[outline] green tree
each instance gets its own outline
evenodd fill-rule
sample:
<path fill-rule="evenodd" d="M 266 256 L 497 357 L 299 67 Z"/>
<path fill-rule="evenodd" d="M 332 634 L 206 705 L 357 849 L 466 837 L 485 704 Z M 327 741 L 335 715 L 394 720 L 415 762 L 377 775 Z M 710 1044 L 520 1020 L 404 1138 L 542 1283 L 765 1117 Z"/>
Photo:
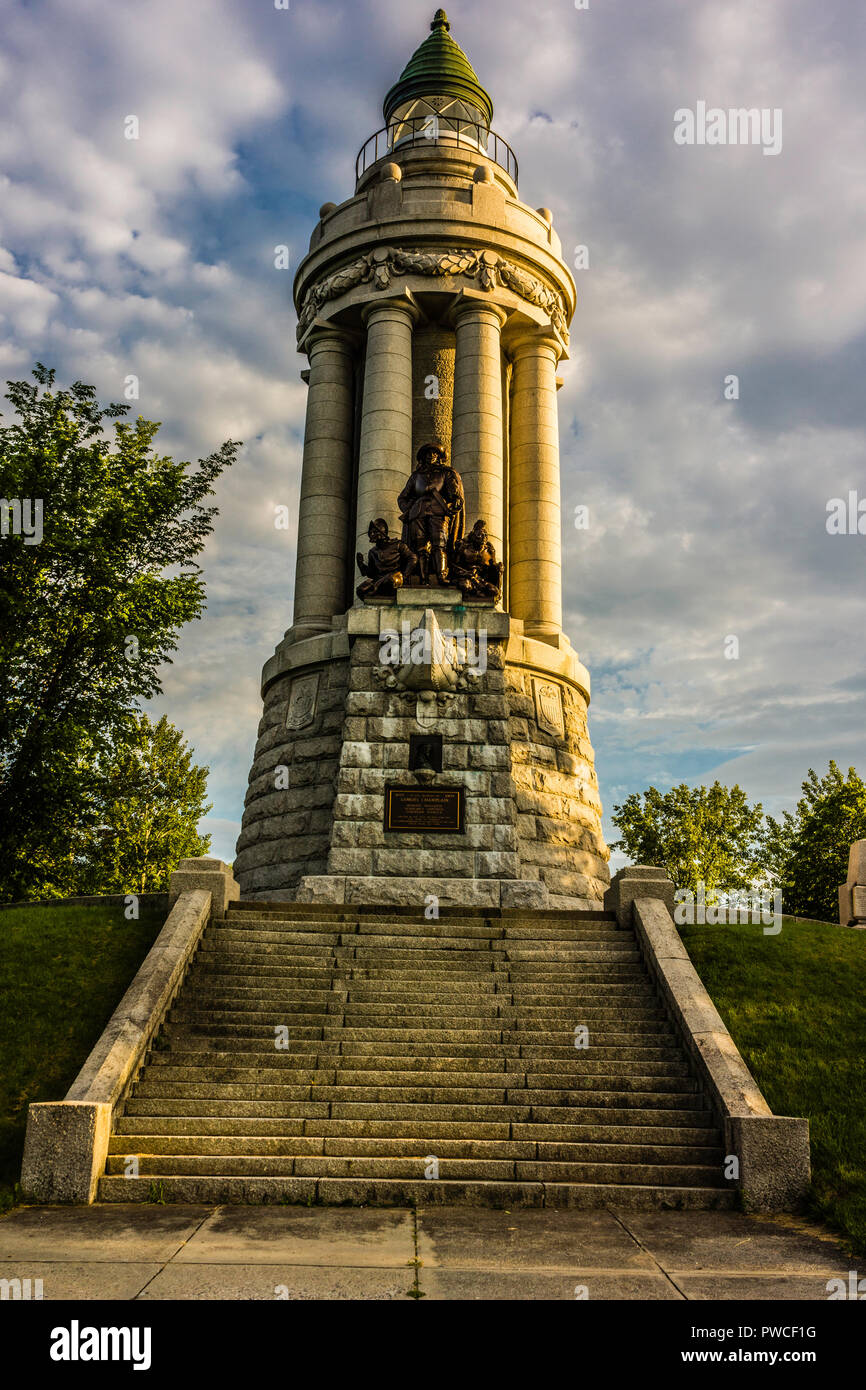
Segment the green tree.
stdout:
<path fill-rule="evenodd" d="M 217 476 L 234 461 L 239 444 L 230 440 L 195 467 L 158 454 L 153 446 L 159 424 L 139 418 L 132 424 L 118 419 L 129 407 L 97 405 L 94 388 L 77 381 L 67 390 L 53 390 L 54 373 L 38 363 L 34 382 L 8 382 L 14 420 L 0 428 L 0 497 L 43 502 L 42 537 L 38 544 L 11 530 L 0 539 L 0 899 L 68 893 L 70 871 L 85 848 L 100 811 L 100 767 L 134 730 L 137 702 L 160 693 L 159 669 L 176 649 L 179 629 L 204 610 L 204 585 L 197 559 L 210 532 L 216 508 L 205 505 Z"/>
<path fill-rule="evenodd" d="M 192 763 L 192 753 L 180 732 L 164 716 L 155 724 L 141 714 L 119 747 L 113 750 L 100 774 L 99 821 L 79 859 L 79 893 L 141 893 L 167 890 L 170 875 L 180 859 L 208 854 L 211 837 L 201 837 L 196 829 L 200 818 L 213 808 L 205 801 L 208 769 Z"/>
<path fill-rule="evenodd" d="M 621 836 L 610 848 L 625 852 L 633 862 L 666 868 L 676 887 L 696 891 L 699 881 L 704 883 L 709 901 L 717 890 L 747 889 L 762 878 L 761 852 L 762 804 L 750 806 L 740 786 L 726 787 L 716 781 L 710 788 L 680 784 L 663 793 L 651 786 L 644 794 L 633 793 L 620 805 L 614 807 L 612 819 Z"/>
<path fill-rule="evenodd" d="M 790 914 L 830 922 L 838 919 L 838 885 L 846 880 L 850 844 L 866 837 L 866 785 L 852 766 L 845 777 L 834 760 L 830 760 L 827 773 L 821 778 L 810 768 L 794 813 L 784 812 L 780 822 L 768 816 L 765 832 L 765 860 L 772 876 L 781 888 L 784 910 Z"/>

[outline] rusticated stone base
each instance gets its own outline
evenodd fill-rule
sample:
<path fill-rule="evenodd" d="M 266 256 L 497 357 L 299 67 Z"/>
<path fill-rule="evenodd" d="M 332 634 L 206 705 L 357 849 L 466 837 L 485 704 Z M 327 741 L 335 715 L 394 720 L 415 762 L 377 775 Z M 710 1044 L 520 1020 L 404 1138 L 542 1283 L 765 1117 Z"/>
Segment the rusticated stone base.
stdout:
<path fill-rule="evenodd" d="M 546 909 L 551 905 L 546 885 L 538 881 L 487 879 L 362 876 L 342 876 L 331 874 L 323 876 L 307 876 L 302 879 L 297 894 L 297 901 L 308 903 L 362 905 L 410 906 L 414 904 L 429 910 L 432 918 L 437 915 L 438 907 L 455 905 L 464 908 Z"/>
<path fill-rule="evenodd" d="M 588 678 L 564 638 L 559 648 L 524 638 L 520 624 L 490 607 L 446 606 L 444 592 L 433 599 L 440 627 L 486 632 L 486 669 L 451 691 L 405 691 L 380 664 L 380 631 L 419 627 L 424 617 L 424 598 L 416 592 L 401 594 L 398 605 L 371 605 L 350 610 L 332 634 L 283 645 L 265 669 L 265 707 L 234 869 L 244 899 L 393 902 L 395 892 L 468 905 L 582 907 L 600 900 L 608 883 L 607 850 L 601 834 L 600 807 L 586 717 Z M 383 828 L 386 785 L 430 785 L 409 771 L 410 736 L 424 732 L 442 735 L 442 772 L 435 775 L 434 786 L 465 789 L 465 824 L 463 833 L 392 833 Z M 301 698 L 311 679 L 318 685 L 314 709 Z M 302 728 L 286 728 L 286 717 L 310 719 Z"/>
<path fill-rule="evenodd" d="M 601 836 L 601 807 L 587 727 L 587 703 L 581 691 L 569 684 L 549 681 L 530 668 L 506 664 L 505 673 L 509 712 L 509 745 L 517 818 L 516 824 L 522 876 L 545 881 L 550 893 L 560 898 L 601 898 L 608 884 L 607 851 Z M 539 713 L 533 686 L 560 684 L 564 732 L 556 734 L 539 724 Z"/>
<path fill-rule="evenodd" d="M 330 846 L 335 779 L 341 751 L 349 681 L 349 652 L 344 633 L 342 642 L 315 638 L 285 646 L 295 661 L 268 681 L 270 662 L 265 669 L 264 707 L 233 869 L 243 896 L 294 901 L 296 886 L 304 873 L 325 873 Z M 293 689 L 312 676 L 318 676 L 318 687 L 309 722 L 296 730 L 286 726 Z"/>

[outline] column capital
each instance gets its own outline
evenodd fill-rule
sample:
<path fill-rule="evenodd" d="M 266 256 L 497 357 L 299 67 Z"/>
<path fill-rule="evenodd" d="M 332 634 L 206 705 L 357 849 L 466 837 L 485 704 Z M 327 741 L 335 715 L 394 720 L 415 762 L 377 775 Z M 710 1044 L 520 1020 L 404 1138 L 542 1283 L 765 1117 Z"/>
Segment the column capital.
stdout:
<path fill-rule="evenodd" d="M 423 316 L 422 311 L 412 298 L 406 295 L 371 300 L 365 304 L 361 312 L 362 321 L 367 328 L 372 320 L 408 320 L 413 327 Z"/>
<path fill-rule="evenodd" d="M 309 358 L 315 352 L 324 348 L 340 350 L 350 354 L 354 351 L 357 335 L 350 330 L 324 323 L 320 324 L 313 323 L 304 340 L 303 351 Z"/>
<path fill-rule="evenodd" d="M 321 318 L 316 318 L 307 328 L 297 345 L 298 353 L 309 355 L 312 347 L 327 342 L 339 347 L 344 343 L 350 348 L 357 342 L 358 336 L 357 332 L 346 326 Z"/>
<path fill-rule="evenodd" d="M 465 318 L 480 318 L 487 316 L 495 321 L 500 330 L 505 323 L 509 316 L 508 311 L 492 301 L 478 298 L 461 293 L 450 307 L 448 315 L 455 324 Z"/>
<path fill-rule="evenodd" d="M 516 329 L 509 336 L 507 347 L 508 354 L 515 362 L 528 356 L 547 356 L 556 364 L 564 352 L 564 347 L 556 332 L 549 325 L 528 325 L 524 328 Z"/>

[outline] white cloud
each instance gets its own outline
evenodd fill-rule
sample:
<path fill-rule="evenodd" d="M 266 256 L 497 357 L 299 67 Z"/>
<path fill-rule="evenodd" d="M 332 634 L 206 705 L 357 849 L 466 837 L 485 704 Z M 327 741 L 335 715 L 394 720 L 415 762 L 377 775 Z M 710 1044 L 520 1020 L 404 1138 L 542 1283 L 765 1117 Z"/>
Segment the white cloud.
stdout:
<path fill-rule="evenodd" d="M 825 500 L 858 485 L 865 496 L 862 382 L 866 314 L 863 41 L 844 0 L 808 0 L 629 3 L 577 11 L 560 0 L 485 0 L 451 16 L 452 29 L 495 98 L 494 126 L 517 151 L 524 200 L 552 207 L 567 261 L 578 242 L 589 246 L 561 399 L 566 625 L 593 673 L 592 729 L 606 804 L 656 779 L 739 778 L 752 795 L 793 799 L 808 763 L 866 761 L 861 719 L 862 553 L 857 539 L 826 536 Z M 293 343 L 290 277 L 273 269 L 275 244 L 303 253 L 320 201 L 350 196 L 355 149 L 381 122 L 381 98 L 425 33 L 430 14 L 394 0 L 321 0 L 284 11 L 217 0 L 161 0 L 121 7 L 111 0 L 10 4 L 0 79 L 0 371 L 21 376 L 37 358 L 117 399 L 130 372 L 142 383 L 137 412 L 163 421 L 162 447 L 183 457 L 202 457 L 229 436 L 247 441 L 236 468 L 218 484 L 220 515 L 206 554 L 208 615 L 184 633 L 160 703 L 209 765 L 221 846 L 238 822 L 259 713 L 258 670 L 290 622 L 294 538 L 272 527 L 273 504 L 296 501 L 305 396 Z M 673 112 L 702 98 L 719 105 L 782 107 L 783 153 L 674 146 Z M 723 377 L 740 375 L 740 401 L 723 401 Z M 590 530 L 573 530 L 575 504 L 590 506 Z M 140 140 L 123 139 L 123 118 L 139 116 Z M 739 635 L 740 660 L 724 661 L 723 640 Z"/>

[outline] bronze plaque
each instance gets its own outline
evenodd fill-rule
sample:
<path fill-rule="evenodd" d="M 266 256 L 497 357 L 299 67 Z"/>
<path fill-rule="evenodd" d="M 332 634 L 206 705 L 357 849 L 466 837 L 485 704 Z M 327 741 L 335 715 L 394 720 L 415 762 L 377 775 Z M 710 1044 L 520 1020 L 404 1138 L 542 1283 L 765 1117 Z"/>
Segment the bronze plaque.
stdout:
<path fill-rule="evenodd" d="M 464 833 L 464 813 L 465 793 L 463 787 L 449 787 L 445 788 L 388 786 L 385 790 L 384 830 L 393 832 Z"/>

